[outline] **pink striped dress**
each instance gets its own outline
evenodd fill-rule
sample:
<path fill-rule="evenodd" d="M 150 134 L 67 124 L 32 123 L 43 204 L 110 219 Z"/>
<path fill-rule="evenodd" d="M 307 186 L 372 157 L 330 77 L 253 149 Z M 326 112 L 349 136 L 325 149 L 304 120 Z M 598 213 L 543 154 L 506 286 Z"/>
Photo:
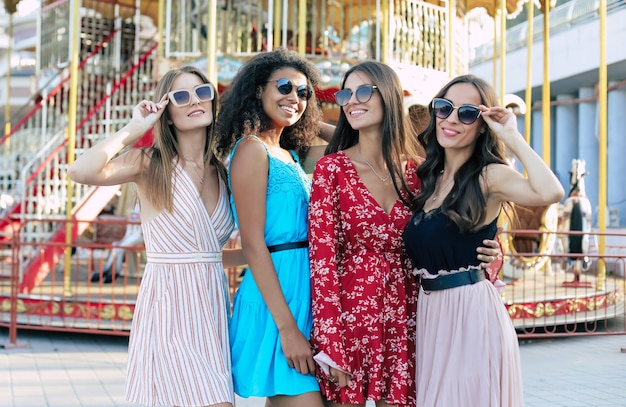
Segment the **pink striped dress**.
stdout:
<path fill-rule="evenodd" d="M 176 165 L 173 177 L 174 213 L 164 211 L 151 221 L 142 225 L 146 248 L 147 263 L 141 284 L 131 327 L 125 397 L 128 401 L 150 406 L 166 405 L 187 406 L 203 406 L 226 402 L 234 403 L 234 396 L 228 335 L 228 316 L 230 309 L 227 280 L 221 260 L 221 249 L 233 231 L 234 221 L 230 207 L 228 193 L 224 182 L 220 182 L 220 197 L 213 214 L 209 215 L 192 181 L 180 166 Z"/>

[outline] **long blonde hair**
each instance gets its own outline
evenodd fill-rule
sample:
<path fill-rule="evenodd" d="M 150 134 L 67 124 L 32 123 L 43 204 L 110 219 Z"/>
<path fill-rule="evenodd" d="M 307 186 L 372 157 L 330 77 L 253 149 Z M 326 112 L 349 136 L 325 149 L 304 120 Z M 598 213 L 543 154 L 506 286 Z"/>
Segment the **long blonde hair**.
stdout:
<path fill-rule="evenodd" d="M 171 173 L 173 173 L 175 160 L 182 156 L 179 145 L 177 135 L 171 117 L 168 106 L 163 113 L 154 128 L 154 140 L 152 146 L 142 150 L 144 158 L 149 160 L 148 169 L 144 176 L 147 198 L 155 208 L 172 212 L 173 208 L 173 203 Z M 223 164 L 217 157 L 215 153 L 215 141 L 214 132 L 217 113 L 218 97 L 216 88 L 200 70 L 191 66 L 185 66 L 167 72 L 156 85 L 154 99 L 159 100 L 170 91 L 174 80 L 183 73 L 189 73 L 195 75 L 201 79 L 203 83 L 209 83 L 214 88 L 215 96 L 212 105 L 213 122 L 206 129 L 206 142 L 204 148 L 204 163 L 210 163 L 216 166 L 219 176 L 226 180 L 226 172 Z"/>

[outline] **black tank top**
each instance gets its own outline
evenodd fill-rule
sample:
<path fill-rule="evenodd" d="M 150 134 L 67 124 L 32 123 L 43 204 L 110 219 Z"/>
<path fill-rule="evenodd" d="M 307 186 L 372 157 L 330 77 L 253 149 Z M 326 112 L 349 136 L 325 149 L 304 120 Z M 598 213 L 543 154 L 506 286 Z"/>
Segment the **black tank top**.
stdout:
<path fill-rule="evenodd" d="M 466 269 L 470 266 L 477 266 L 481 263 L 477 258 L 476 248 L 483 245 L 483 239 L 493 239 L 497 231 L 497 218 L 490 223 L 474 231 L 466 232 L 461 232 L 455 223 L 451 221 L 447 215 L 438 208 L 427 212 L 421 211 L 413 215 L 404 232 L 403 236 L 407 252 L 417 270 L 425 269 L 431 274 L 437 274 L 442 270 L 453 270 Z"/>

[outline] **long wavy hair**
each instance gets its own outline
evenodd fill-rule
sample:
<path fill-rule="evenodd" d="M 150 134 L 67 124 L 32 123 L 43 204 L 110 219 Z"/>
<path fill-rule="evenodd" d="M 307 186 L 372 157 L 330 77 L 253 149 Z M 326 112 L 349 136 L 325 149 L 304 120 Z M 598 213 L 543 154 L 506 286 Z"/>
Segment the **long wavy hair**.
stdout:
<path fill-rule="evenodd" d="M 474 230 L 484 223 L 486 201 L 480 180 L 484 169 L 487 165 L 495 163 L 508 165 L 504 143 L 495 136 L 479 116 L 482 128 L 477 136 L 473 153 L 467 161 L 459 168 L 454 177 L 454 186 L 442 203 L 441 208 L 462 231 Z M 431 106 L 429 106 L 430 120 L 428 126 L 418 137 L 419 142 L 424 146 L 427 156 L 418 169 L 418 175 L 422 183 L 422 191 L 413 201 L 414 212 L 422 209 L 427 201 L 434 193 L 438 177 L 444 168 L 445 150 L 437 141 L 436 129 L 437 121 Z M 497 105 L 497 99 L 494 89 L 485 81 L 473 75 L 462 75 L 451 80 L 437 93 L 436 98 L 444 98 L 452 86 L 459 84 L 466 83 L 475 87 L 481 97 L 481 104 L 490 107 Z"/>
<path fill-rule="evenodd" d="M 272 51 L 266 52 L 255 55 L 242 66 L 226 91 L 222 94 L 219 120 L 217 124 L 217 153 L 224 158 L 230 151 L 237 140 L 246 135 L 253 134 L 258 134 L 272 128 L 273 124 L 263 109 L 262 100 L 258 97 L 260 89 L 265 87 L 272 74 L 276 71 L 283 68 L 292 68 L 304 74 L 310 87 L 315 88 L 320 82 L 320 73 L 316 66 L 296 52 L 282 48 L 278 48 Z M 315 94 L 308 100 L 306 108 L 301 118 L 293 125 L 284 129 L 279 141 L 282 148 L 295 150 L 302 157 L 319 132 L 319 124 L 322 118 L 322 113 Z"/>
<path fill-rule="evenodd" d="M 393 175 L 392 180 L 398 195 L 404 200 L 403 190 L 412 201 L 413 195 L 407 186 L 404 175 L 403 161 L 408 157 L 418 157 L 419 150 L 411 137 L 411 127 L 404 112 L 404 98 L 403 89 L 399 77 L 393 69 L 382 63 L 375 61 L 366 61 L 354 66 L 345 73 L 341 86 L 344 90 L 346 80 L 352 73 L 361 72 L 368 76 L 380 94 L 383 111 L 382 136 L 382 152 L 385 163 Z M 359 132 L 351 127 L 342 107 L 334 134 L 325 151 L 326 154 L 334 153 L 348 148 L 357 144 L 359 140 Z"/>
<path fill-rule="evenodd" d="M 146 194 L 149 201 L 159 210 L 165 209 L 172 213 L 173 207 L 172 184 L 171 178 L 175 164 L 182 155 L 175 128 L 172 123 L 170 111 L 171 104 L 169 104 L 154 127 L 154 138 L 152 146 L 143 149 L 144 158 L 149 160 L 148 170 L 144 176 L 147 185 Z M 215 120 L 217 116 L 218 96 L 216 91 L 212 104 L 213 122 L 206 129 L 206 142 L 204 146 L 204 163 L 210 163 L 216 166 L 222 179 L 226 179 L 226 173 L 224 165 L 217 157 L 215 150 Z M 203 72 L 193 66 L 185 66 L 167 72 L 158 82 L 155 89 L 154 100 L 160 100 L 166 94 L 172 90 L 172 85 L 176 78 L 182 74 L 189 73 L 197 76 L 204 83 L 208 83 L 216 90 L 214 85 L 210 82 Z"/>

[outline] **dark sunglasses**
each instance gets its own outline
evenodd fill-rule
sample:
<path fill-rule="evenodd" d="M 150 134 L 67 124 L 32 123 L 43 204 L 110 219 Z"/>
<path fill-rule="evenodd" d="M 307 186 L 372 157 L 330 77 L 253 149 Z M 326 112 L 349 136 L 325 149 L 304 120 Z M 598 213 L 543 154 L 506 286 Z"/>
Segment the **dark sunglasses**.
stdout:
<path fill-rule="evenodd" d="M 432 108 L 436 117 L 440 119 L 446 119 L 452 114 L 453 110 L 457 109 L 458 120 L 463 124 L 470 125 L 476 121 L 480 115 L 481 111 L 476 105 L 464 104 L 457 107 L 452 104 L 449 100 L 441 98 L 434 98 L 432 102 Z"/>
<path fill-rule="evenodd" d="M 283 78 L 275 80 L 268 80 L 268 82 L 276 82 L 277 88 L 279 92 L 283 95 L 289 95 L 293 90 L 294 86 L 290 80 Z M 313 95 L 313 89 L 306 85 L 301 85 L 296 88 L 296 93 L 299 99 L 304 100 L 309 100 Z"/>
<path fill-rule="evenodd" d="M 374 85 L 360 85 L 354 93 L 356 100 L 360 103 L 366 103 L 371 99 L 374 89 L 379 89 Z M 334 94 L 336 102 L 339 106 L 346 106 L 349 102 L 353 94 L 352 89 L 342 89 Z"/>
<path fill-rule="evenodd" d="M 192 96 L 192 91 L 185 89 L 175 90 L 168 93 L 169 99 L 175 106 L 180 107 L 186 106 L 191 104 Z M 215 95 L 213 87 L 208 83 L 206 84 L 201 84 L 194 87 L 193 91 L 198 100 L 202 102 L 213 100 Z"/>

